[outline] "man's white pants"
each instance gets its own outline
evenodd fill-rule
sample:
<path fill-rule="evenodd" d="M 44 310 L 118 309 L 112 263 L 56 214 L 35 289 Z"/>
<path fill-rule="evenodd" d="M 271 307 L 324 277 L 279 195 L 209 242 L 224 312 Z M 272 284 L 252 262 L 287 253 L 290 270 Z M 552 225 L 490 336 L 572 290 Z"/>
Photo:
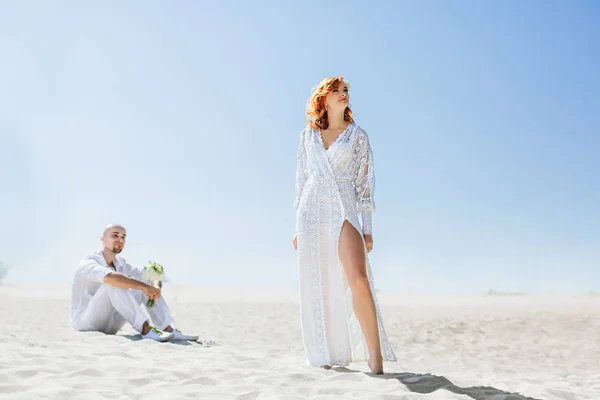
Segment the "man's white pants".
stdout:
<path fill-rule="evenodd" d="M 143 325 L 148 319 L 141 306 L 148 301 L 148 297 L 140 290 L 118 288 L 112 285 L 104 283 L 94 295 L 87 308 L 77 319 L 76 329 L 80 331 L 97 331 L 109 334 L 115 334 L 128 322 L 134 329 L 141 333 Z M 173 318 L 165 301 L 162 297 L 155 301 L 155 307 L 145 307 L 152 323 L 160 329 L 164 329 L 168 326 L 174 324 Z"/>

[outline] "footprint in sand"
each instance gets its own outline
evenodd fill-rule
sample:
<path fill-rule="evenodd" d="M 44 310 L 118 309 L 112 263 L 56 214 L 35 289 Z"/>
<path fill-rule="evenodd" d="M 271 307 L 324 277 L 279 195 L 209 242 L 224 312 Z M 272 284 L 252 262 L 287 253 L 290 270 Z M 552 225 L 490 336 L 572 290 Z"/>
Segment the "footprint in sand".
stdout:
<path fill-rule="evenodd" d="M 260 394 L 260 391 L 252 391 L 235 397 L 236 400 L 253 400 L 257 399 Z"/>
<path fill-rule="evenodd" d="M 144 378 L 136 378 L 128 380 L 129 383 L 137 387 L 140 387 L 148 384 L 152 382 L 150 379 Z"/>
<path fill-rule="evenodd" d="M 182 382 L 182 385 L 200 384 L 201 385 L 209 385 L 213 386 L 216 385 L 216 381 L 210 378 L 204 377 L 200 377 L 192 379 Z"/>
<path fill-rule="evenodd" d="M 347 393 L 348 393 L 349 390 L 344 388 L 329 388 L 325 387 L 327 388 L 322 388 L 317 390 L 317 394 L 322 395 L 330 395 L 341 396 Z"/>
<path fill-rule="evenodd" d="M 328 382 L 339 381 L 346 381 L 359 382 L 363 381 L 368 380 L 368 376 L 367 376 L 363 374 L 354 373 L 350 373 L 352 374 L 347 374 L 337 375 L 327 379 Z"/>
<path fill-rule="evenodd" d="M 23 370 L 20 370 L 15 372 L 14 374 L 18 376 L 19 378 L 23 378 L 25 379 L 30 378 L 38 374 L 38 371 L 34 369 L 27 369 Z"/>
<path fill-rule="evenodd" d="M 96 369 L 91 368 L 88 368 L 84 369 L 67 374 L 67 377 L 77 377 L 81 376 L 98 377 L 102 377 L 104 376 L 104 372 Z"/>
<path fill-rule="evenodd" d="M 311 383 L 316 381 L 316 379 L 312 376 L 295 373 L 290 375 L 289 378 L 296 382 L 300 383 Z"/>

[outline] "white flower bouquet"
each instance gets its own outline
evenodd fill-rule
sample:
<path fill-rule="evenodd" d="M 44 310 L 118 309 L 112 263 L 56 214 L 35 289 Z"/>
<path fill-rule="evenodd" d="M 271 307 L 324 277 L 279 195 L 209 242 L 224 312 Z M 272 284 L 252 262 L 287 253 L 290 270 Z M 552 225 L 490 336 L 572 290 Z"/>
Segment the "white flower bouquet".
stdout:
<path fill-rule="evenodd" d="M 160 283 L 164 278 L 164 269 L 162 265 L 155 261 L 150 260 L 148 264 L 143 267 L 142 274 L 142 281 L 150 281 L 152 286 L 156 288 L 160 288 Z M 155 307 L 155 300 L 149 299 L 147 303 L 147 307 Z"/>

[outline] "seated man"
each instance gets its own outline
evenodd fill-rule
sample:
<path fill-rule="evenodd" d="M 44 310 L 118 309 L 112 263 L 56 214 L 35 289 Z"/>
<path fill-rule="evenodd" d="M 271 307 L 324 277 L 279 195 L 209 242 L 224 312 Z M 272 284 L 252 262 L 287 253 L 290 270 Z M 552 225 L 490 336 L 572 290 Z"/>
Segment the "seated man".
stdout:
<path fill-rule="evenodd" d="M 72 285 L 71 316 L 72 326 L 79 331 L 97 331 L 109 334 L 115 334 L 128 322 L 137 331 L 142 334 L 142 339 L 150 339 L 162 342 L 173 340 L 198 340 L 197 336 L 186 335 L 174 328 L 174 320 L 165 301 L 161 296 L 161 290 L 141 281 L 142 271 L 126 263 L 125 259 L 118 255 L 125 247 L 126 231 L 121 225 L 109 225 L 105 229 L 101 239 L 103 243 L 102 249 L 88 254 L 81 260 Z M 155 305 L 146 309 L 151 318 L 151 323 L 141 307 L 150 299 L 155 300 Z"/>

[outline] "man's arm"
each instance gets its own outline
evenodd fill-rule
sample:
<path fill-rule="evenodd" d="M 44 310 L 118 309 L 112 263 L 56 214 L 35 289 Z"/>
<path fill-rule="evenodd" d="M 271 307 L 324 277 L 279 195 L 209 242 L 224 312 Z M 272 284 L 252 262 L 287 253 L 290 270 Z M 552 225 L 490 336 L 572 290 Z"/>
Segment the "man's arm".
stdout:
<path fill-rule="evenodd" d="M 133 279 L 118 272 L 112 272 L 106 275 L 103 282 L 120 288 L 131 289 L 144 290 L 148 285 L 136 279 Z"/>
<path fill-rule="evenodd" d="M 150 300 L 155 300 L 161 297 L 161 290 L 154 287 L 138 280 L 130 278 L 118 272 L 110 272 L 104 279 L 104 283 L 112 285 L 119 288 L 129 289 L 133 289 L 142 290 Z"/>

